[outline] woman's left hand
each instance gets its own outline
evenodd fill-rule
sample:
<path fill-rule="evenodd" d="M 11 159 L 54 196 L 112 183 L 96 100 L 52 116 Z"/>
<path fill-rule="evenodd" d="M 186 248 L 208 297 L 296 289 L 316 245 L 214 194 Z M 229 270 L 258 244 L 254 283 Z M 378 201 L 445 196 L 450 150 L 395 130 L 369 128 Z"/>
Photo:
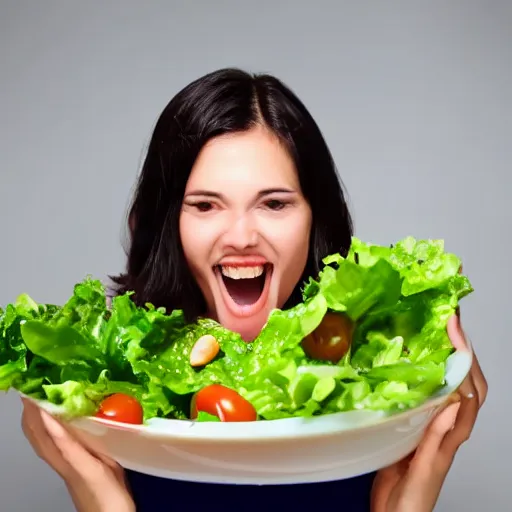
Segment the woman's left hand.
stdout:
<path fill-rule="evenodd" d="M 456 394 L 455 400 L 451 401 L 434 419 L 428 427 L 420 444 L 415 451 L 405 459 L 378 472 L 372 488 L 371 507 L 372 512 L 432 512 L 438 499 L 442 486 L 459 448 L 470 436 L 480 408 L 486 399 L 488 386 L 477 359 L 473 352 L 473 362 L 470 372 Z M 453 316 L 448 323 L 448 334 L 456 350 L 469 350 L 458 316 Z"/>

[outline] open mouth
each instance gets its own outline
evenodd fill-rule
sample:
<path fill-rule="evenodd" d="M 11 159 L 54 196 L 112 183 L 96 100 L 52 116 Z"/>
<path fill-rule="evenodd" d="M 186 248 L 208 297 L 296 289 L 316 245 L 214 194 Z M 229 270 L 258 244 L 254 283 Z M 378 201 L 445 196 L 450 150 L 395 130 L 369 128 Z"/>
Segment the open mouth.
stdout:
<path fill-rule="evenodd" d="M 257 305 L 260 300 L 264 298 L 265 292 L 268 287 L 269 280 L 272 269 L 272 265 L 268 263 L 263 265 L 245 266 L 217 265 L 216 270 L 220 276 L 226 292 L 231 299 L 235 306 L 246 308 Z"/>

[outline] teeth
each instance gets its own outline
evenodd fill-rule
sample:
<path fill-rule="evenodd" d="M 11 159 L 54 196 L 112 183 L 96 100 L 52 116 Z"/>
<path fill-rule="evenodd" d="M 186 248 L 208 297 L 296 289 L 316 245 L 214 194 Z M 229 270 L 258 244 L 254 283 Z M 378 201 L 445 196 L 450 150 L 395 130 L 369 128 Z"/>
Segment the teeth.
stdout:
<path fill-rule="evenodd" d="M 223 265 L 220 267 L 223 275 L 229 278 L 234 279 L 249 279 L 258 277 L 262 275 L 264 271 L 264 266 L 238 267 Z"/>

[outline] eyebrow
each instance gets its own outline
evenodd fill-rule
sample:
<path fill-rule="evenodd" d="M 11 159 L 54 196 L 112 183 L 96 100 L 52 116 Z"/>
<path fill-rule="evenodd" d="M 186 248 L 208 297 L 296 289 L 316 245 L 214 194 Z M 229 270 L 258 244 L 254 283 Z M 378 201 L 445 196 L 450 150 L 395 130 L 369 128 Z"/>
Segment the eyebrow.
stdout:
<path fill-rule="evenodd" d="M 293 194 L 297 192 L 293 189 L 283 188 L 270 188 L 268 189 L 264 189 L 258 192 L 258 199 L 272 194 L 282 193 L 280 194 Z M 224 198 L 222 194 L 217 192 L 206 190 L 194 190 L 186 194 L 186 196 L 199 196 L 216 198 L 220 199 Z"/>

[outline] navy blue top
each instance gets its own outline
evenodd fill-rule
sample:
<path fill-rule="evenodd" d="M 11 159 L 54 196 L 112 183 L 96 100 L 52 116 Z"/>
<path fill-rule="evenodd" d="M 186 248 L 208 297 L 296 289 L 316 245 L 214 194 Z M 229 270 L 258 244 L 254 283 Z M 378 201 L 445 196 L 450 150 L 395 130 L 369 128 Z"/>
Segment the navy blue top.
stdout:
<path fill-rule="evenodd" d="M 126 469 L 127 477 L 138 512 L 173 512 L 184 508 L 192 511 L 217 512 L 242 512 L 255 510 L 282 511 L 280 512 L 310 510 L 337 510 L 345 512 L 370 512 L 370 494 L 375 472 L 353 478 L 334 482 L 288 485 L 233 485 L 198 483 L 172 480 L 146 475 Z"/>

